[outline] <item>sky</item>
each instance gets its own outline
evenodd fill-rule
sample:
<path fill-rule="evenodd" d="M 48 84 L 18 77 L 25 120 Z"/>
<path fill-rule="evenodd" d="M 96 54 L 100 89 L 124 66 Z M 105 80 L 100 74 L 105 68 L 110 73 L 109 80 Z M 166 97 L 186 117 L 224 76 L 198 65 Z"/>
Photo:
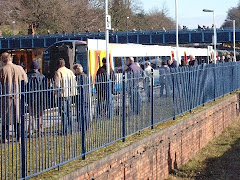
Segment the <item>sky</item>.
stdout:
<path fill-rule="evenodd" d="M 216 22 L 216 27 L 218 28 L 222 25 L 226 18 L 229 8 L 235 7 L 239 4 L 238 3 L 240 0 L 178 0 L 178 14 L 179 24 L 181 27 L 184 25 L 188 27 L 190 29 L 196 29 L 199 23 L 199 25 L 203 26 L 203 25 L 211 27 L 213 23 L 213 17 L 212 13 L 208 13 L 201 11 L 204 9 L 208 9 L 215 10 Z M 175 0 L 141 0 L 145 11 L 148 11 L 154 8 L 157 8 L 162 9 L 164 3 L 168 10 L 168 16 L 174 19 L 175 21 Z"/>

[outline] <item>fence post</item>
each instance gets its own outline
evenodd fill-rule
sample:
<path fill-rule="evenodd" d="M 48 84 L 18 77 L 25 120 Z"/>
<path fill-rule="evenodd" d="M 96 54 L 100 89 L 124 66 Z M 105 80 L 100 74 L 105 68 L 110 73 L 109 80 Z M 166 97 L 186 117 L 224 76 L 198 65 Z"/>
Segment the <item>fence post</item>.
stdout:
<path fill-rule="evenodd" d="M 224 98 L 224 91 L 225 93 L 224 88 L 225 84 L 224 83 L 225 79 L 224 78 L 224 69 L 225 65 L 224 67 L 225 62 L 222 66 L 222 79 L 221 77 L 222 81 L 222 88 L 223 86 L 222 91 L 222 95 Z"/>
<path fill-rule="evenodd" d="M 154 121 L 154 100 L 153 96 L 154 92 L 153 94 L 154 87 L 153 89 L 154 84 L 153 69 L 151 69 L 151 129 L 153 129 Z"/>
<path fill-rule="evenodd" d="M 234 80 L 234 68 L 233 64 L 235 64 L 235 62 L 231 62 L 231 71 L 232 69 L 231 76 L 232 74 L 231 82 L 231 86 L 232 86 L 230 94 L 232 94 L 232 93 L 234 90 L 234 84 L 233 86 Z"/>
<path fill-rule="evenodd" d="M 124 71 L 123 70 L 122 85 L 122 95 L 123 93 L 122 98 L 122 141 L 125 142 L 126 132 L 126 128 L 125 130 L 126 125 L 126 121 L 125 117 L 126 118 L 125 116 L 126 112 L 125 114 L 126 106 L 126 91 L 125 80 L 126 76 Z"/>
<path fill-rule="evenodd" d="M 25 157 L 26 159 L 25 153 L 26 155 L 25 150 L 25 113 L 24 109 L 25 99 L 25 82 L 23 81 L 21 81 L 21 96 L 20 94 L 21 98 L 21 163 L 22 173 L 21 171 L 22 175 L 21 178 L 24 179 L 25 179 L 26 175 L 26 164 L 25 159 L 26 161 Z"/>
<path fill-rule="evenodd" d="M 84 109 L 84 92 L 83 92 L 84 90 L 83 83 L 84 85 L 83 80 L 83 76 L 80 76 L 80 95 L 81 111 L 81 146 L 82 156 L 83 154 L 82 159 L 85 160 L 86 147 L 85 138 L 85 129 L 86 131 L 85 124 L 84 114 L 83 116 L 84 112 L 85 114 Z"/>
<path fill-rule="evenodd" d="M 204 91 L 205 93 L 205 85 L 204 81 L 205 81 L 204 77 L 205 71 L 205 65 L 203 65 L 202 68 L 202 74 L 201 79 L 202 77 L 201 83 L 202 81 L 201 85 L 202 83 L 202 94 L 203 94 L 202 98 L 202 102 L 203 106 L 205 106 L 204 95 L 205 95 Z"/>
<path fill-rule="evenodd" d="M 214 87 L 213 85 L 214 89 L 214 101 L 216 101 L 216 83 L 217 85 L 216 80 L 216 64 L 214 64 L 214 69 L 213 67 L 214 75 Z"/>
<path fill-rule="evenodd" d="M 173 98 L 173 120 L 177 119 L 176 118 L 175 115 L 176 117 L 175 110 L 175 70 L 174 72 L 175 69 L 170 72 L 173 73 L 169 75 L 172 76 L 172 82 L 173 94 L 172 92 Z"/>

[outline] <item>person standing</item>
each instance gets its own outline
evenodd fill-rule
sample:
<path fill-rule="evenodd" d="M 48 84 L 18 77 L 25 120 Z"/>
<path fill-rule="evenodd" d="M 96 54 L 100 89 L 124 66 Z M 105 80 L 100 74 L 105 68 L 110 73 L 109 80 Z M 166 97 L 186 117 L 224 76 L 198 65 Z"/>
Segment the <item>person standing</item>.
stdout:
<path fill-rule="evenodd" d="M 196 60 L 194 55 L 190 55 L 189 58 L 189 66 L 197 66 L 198 65 L 198 61 Z"/>
<path fill-rule="evenodd" d="M 15 132 L 15 134 L 17 141 L 20 141 L 20 111 L 19 113 L 20 106 L 19 108 L 20 100 L 20 91 L 21 81 L 28 82 L 27 75 L 21 66 L 13 64 L 12 62 L 12 58 L 10 54 L 5 52 L 1 55 L 1 59 L 3 63 L 3 67 L 0 70 L 0 79 L 2 87 L 1 91 L 3 96 L 1 97 L 2 101 L 1 103 L 2 105 L 1 121 L 2 127 L 1 133 L 2 131 L 1 137 L 2 143 L 4 143 L 8 142 L 9 138 L 9 131 L 10 125 L 13 125 Z"/>
<path fill-rule="evenodd" d="M 222 56 L 221 58 L 221 62 L 224 63 L 225 61 L 225 56 Z"/>
<path fill-rule="evenodd" d="M 77 115 L 78 129 L 80 132 L 82 125 L 81 121 L 83 117 L 83 119 L 85 123 L 85 127 L 87 127 L 89 123 L 89 106 L 90 102 L 89 97 L 89 82 L 87 78 L 87 75 L 83 72 L 83 68 L 81 64 L 75 64 L 73 67 L 74 73 L 76 77 L 77 83 L 77 93 L 75 101 L 76 113 Z"/>
<path fill-rule="evenodd" d="M 232 61 L 231 56 L 232 55 L 228 54 L 225 60 L 225 62 L 231 62 Z"/>
<path fill-rule="evenodd" d="M 172 66 L 172 60 L 170 58 L 168 61 L 167 59 L 167 64 L 170 69 Z"/>
<path fill-rule="evenodd" d="M 148 101 L 149 103 L 151 98 L 151 93 L 152 79 L 151 79 L 153 75 L 153 69 L 150 64 L 151 63 L 147 61 L 146 63 L 145 61 L 145 68 L 144 72 L 145 80 L 145 90 Z"/>
<path fill-rule="evenodd" d="M 178 66 L 178 62 L 173 58 L 171 65 L 171 68 L 177 68 Z"/>
<path fill-rule="evenodd" d="M 103 58 L 102 61 L 103 65 L 98 69 L 96 79 L 96 85 L 95 83 L 97 94 L 97 101 L 98 99 L 97 106 L 97 113 L 98 115 L 102 113 L 103 111 L 108 112 L 109 117 L 113 116 L 112 115 L 111 103 L 112 99 L 113 98 L 109 97 L 113 93 L 109 94 L 110 87 L 111 88 L 111 92 L 114 92 L 114 86 L 115 76 L 113 71 L 110 67 L 110 82 L 108 82 L 107 75 L 107 69 L 106 62 L 106 58 Z"/>
<path fill-rule="evenodd" d="M 128 88 L 130 100 L 130 104 L 134 113 L 138 115 L 140 112 L 141 107 L 142 103 L 142 98 L 139 85 L 141 83 L 143 75 L 143 71 L 141 67 L 137 66 L 134 62 L 134 58 L 133 57 L 129 57 L 131 58 L 128 58 L 128 63 L 126 71 L 127 72 L 128 82 Z"/>
<path fill-rule="evenodd" d="M 165 90 L 166 97 L 168 97 L 170 95 L 171 85 L 171 76 L 170 69 L 165 61 L 164 62 L 163 60 L 162 65 L 159 69 L 159 73 L 160 89 L 160 97 L 163 97 L 164 91 Z"/>
<path fill-rule="evenodd" d="M 54 77 L 57 90 L 56 94 L 58 95 L 59 112 L 61 116 L 62 129 L 62 133 L 63 135 L 67 135 L 69 133 L 73 133 L 74 129 L 72 115 L 72 106 L 71 108 L 72 102 L 72 97 L 76 95 L 76 78 L 73 72 L 69 69 L 65 67 L 65 61 L 62 57 L 57 60 L 58 69 L 55 73 Z"/>
<path fill-rule="evenodd" d="M 43 111 L 43 105 L 44 101 L 43 99 L 45 92 L 43 91 L 46 86 L 47 81 L 44 75 L 39 72 L 39 69 L 40 67 L 38 62 L 34 60 L 31 64 L 30 66 L 30 70 L 27 74 L 28 78 L 28 83 L 27 88 L 29 93 L 30 92 L 28 95 L 28 103 L 30 119 L 29 126 L 28 132 L 29 130 L 29 136 L 32 136 L 33 134 L 34 126 L 34 122 L 37 121 L 37 125 L 38 133 L 41 134 L 43 129 L 43 123 L 42 119 Z M 32 119 L 34 118 L 35 120 Z"/>

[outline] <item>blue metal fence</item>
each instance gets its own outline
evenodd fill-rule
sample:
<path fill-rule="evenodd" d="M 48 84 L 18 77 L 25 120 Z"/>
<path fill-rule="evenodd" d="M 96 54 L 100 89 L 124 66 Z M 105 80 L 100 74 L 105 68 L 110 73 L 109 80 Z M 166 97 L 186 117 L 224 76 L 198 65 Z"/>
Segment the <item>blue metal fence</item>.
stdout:
<path fill-rule="evenodd" d="M 205 64 L 191 67 L 187 66 L 174 69 L 161 68 L 158 75 L 146 76 L 142 73 L 133 74 L 125 73 L 108 78 L 104 76 L 98 77 L 94 82 L 90 82 L 88 77 L 79 77 L 75 80 L 67 81 L 63 81 L 61 85 L 57 86 L 55 80 L 32 81 L 27 84 L 22 84 L 19 91 L 13 88 L 10 94 L 8 88 L 2 84 L 0 96 L 1 120 L 1 165 L 1 179 L 13 179 L 30 178 L 39 174 L 60 166 L 81 156 L 84 160 L 86 154 L 119 140 L 124 140 L 128 136 L 147 128 L 154 128 L 154 125 L 176 117 L 177 115 L 182 114 L 219 97 L 232 92 L 240 88 L 240 62 L 231 62 L 208 65 Z M 91 91 L 94 87 L 95 91 Z"/>

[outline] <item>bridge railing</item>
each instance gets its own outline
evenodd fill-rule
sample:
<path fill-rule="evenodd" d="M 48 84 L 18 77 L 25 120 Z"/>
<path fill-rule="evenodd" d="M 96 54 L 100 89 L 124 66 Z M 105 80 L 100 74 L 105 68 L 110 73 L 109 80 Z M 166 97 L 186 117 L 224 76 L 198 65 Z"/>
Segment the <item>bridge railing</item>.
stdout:
<path fill-rule="evenodd" d="M 117 141 L 121 140 L 125 141 L 126 137 L 147 128 L 154 128 L 155 125 L 168 120 L 193 109 L 219 97 L 232 92 L 240 88 L 240 62 L 223 63 L 206 65 L 180 67 L 175 69 L 160 68 L 158 73 L 135 73 L 124 73 L 117 76 L 100 76 L 93 82 L 84 76 L 78 77 L 69 81 L 64 80 L 60 83 L 53 80 L 31 81 L 27 84 L 23 84 L 18 88 L 9 89 L 6 85 L 1 85 L 0 99 L 1 119 L 0 129 L 1 145 L 0 158 L 1 156 L 0 171 L 1 179 L 14 179 L 29 178 L 53 169 L 78 158 L 85 158 L 86 155 L 100 148 Z"/>
<path fill-rule="evenodd" d="M 2 50 L 21 49 L 25 49 L 46 48 L 59 41 L 68 40 L 78 40 L 85 41 L 88 39 L 105 39 L 105 32 L 97 32 L 95 33 L 86 33 L 56 34 L 36 35 L 22 36 L 18 36 L 0 37 L 0 49 Z M 115 31 L 109 33 L 109 39 L 110 43 L 124 43 L 147 44 L 176 44 L 176 30 L 170 30 L 166 31 L 162 30 L 151 30 L 149 31 L 140 31 L 118 32 L 113 32 Z M 213 29 L 201 30 L 196 29 L 194 30 L 183 30 L 179 31 L 179 43 L 183 44 L 194 43 L 212 43 Z M 233 31 L 230 29 L 217 29 L 217 42 L 220 43 L 233 42 Z M 239 35 L 240 33 L 240 29 L 236 29 L 236 42 L 240 41 Z"/>

